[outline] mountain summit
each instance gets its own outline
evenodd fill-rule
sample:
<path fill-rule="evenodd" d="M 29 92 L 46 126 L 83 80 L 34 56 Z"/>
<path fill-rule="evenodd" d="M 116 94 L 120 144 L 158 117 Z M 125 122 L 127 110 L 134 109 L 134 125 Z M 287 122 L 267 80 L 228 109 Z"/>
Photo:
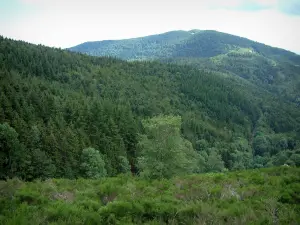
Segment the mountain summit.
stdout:
<path fill-rule="evenodd" d="M 180 30 L 142 37 L 119 40 L 106 40 L 102 41 L 86 42 L 70 48 L 68 50 L 84 53 L 95 56 L 114 56 L 125 60 L 142 59 L 165 58 L 169 57 L 173 58 L 184 57 L 212 57 L 242 48 L 247 48 L 249 52 L 255 52 L 266 55 L 275 57 L 276 55 L 280 55 L 284 56 L 290 60 L 294 61 L 297 56 L 296 54 L 285 50 L 268 46 L 248 39 L 233 35 L 212 30 L 202 30 L 195 29 L 187 31 Z"/>
<path fill-rule="evenodd" d="M 111 56 L 127 60 L 158 60 L 162 62 L 196 66 L 197 68 L 240 77 L 257 85 L 259 85 L 300 105 L 300 95 L 298 90 L 300 89 L 300 56 L 287 50 L 276 48 L 241 37 L 211 30 L 199 30 L 195 29 L 188 31 L 172 31 L 165 33 L 143 37 L 120 40 L 111 40 L 91 42 L 87 42 L 68 49 L 71 51 L 79 52 L 95 56 Z"/>

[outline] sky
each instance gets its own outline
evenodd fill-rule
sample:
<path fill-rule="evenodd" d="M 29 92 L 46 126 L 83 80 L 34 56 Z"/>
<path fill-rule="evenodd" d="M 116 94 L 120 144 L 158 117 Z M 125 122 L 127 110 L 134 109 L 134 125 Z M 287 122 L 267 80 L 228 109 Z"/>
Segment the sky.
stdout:
<path fill-rule="evenodd" d="M 189 30 L 193 29 L 208 30 L 215 30 L 241 36 L 276 47 L 283 48 L 300 54 L 300 0 L 105 0 L 0 0 L 0 35 L 15 39 L 48 46 L 66 48 L 88 41 L 123 39 L 161 33 L 173 30 Z"/>

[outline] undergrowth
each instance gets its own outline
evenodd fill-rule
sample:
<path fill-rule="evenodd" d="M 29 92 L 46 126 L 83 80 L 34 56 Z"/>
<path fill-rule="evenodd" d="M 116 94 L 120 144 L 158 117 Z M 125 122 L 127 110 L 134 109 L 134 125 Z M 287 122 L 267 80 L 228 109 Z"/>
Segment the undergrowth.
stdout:
<path fill-rule="evenodd" d="M 79 224 L 192 224 L 300 224 L 300 168 L 284 167 L 277 168 L 259 169 L 244 171 L 197 175 L 178 177 L 166 180 L 145 180 L 128 175 L 124 175 L 113 178 L 105 178 L 97 180 L 91 180 L 79 179 L 75 180 L 57 179 L 51 179 L 43 181 L 25 182 L 15 179 L 0 182 L 0 224 L 10 225 L 15 224 L 49 224 L 53 225 L 64 224 L 74 225 Z"/>

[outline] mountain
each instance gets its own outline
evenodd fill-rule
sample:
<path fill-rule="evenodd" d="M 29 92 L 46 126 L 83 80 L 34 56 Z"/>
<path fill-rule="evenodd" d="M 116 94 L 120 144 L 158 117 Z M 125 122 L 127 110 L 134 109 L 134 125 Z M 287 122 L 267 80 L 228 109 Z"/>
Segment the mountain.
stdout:
<path fill-rule="evenodd" d="M 229 74 L 234 76 L 238 76 L 262 87 L 266 88 L 279 96 L 281 96 L 296 104 L 300 104 L 300 56 L 294 53 L 281 49 L 272 47 L 244 38 L 228 34 L 210 30 L 193 30 L 189 31 L 173 31 L 161 34 L 132 39 L 88 42 L 76 46 L 69 49 L 71 51 L 79 52 L 95 56 L 111 56 L 127 60 L 158 60 L 164 62 L 195 66 L 197 68 Z"/>
<path fill-rule="evenodd" d="M 194 29 L 196 30 L 184 31 L 172 31 L 160 34 L 137 38 L 118 40 L 111 40 L 88 42 L 69 48 L 69 50 L 84 53 L 95 56 L 112 56 L 127 60 L 137 59 L 138 60 L 145 59 L 194 57 L 212 57 L 227 53 L 232 50 L 236 50 L 240 48 L 251 48 L 254 50 L 249 49 L 249 53 L 254 52 L 274 58 L 281 56 L 283 56 L 287 59 L 299 63 L 299 59 L 296 54 L 279 48 L 275 48 L 240 37 L 224 33 L 211 30 L 205 30 L 203 31 Z"/>
<path fill-rule="evenodd" d="M 54 177 L 74 178 L 81 177 L 97 177 L 92 170 L 102 164 L 102 175 L 114 176 L 129 171 L 138 175 L 146 156 L 145 151 L 152 157 L 158 154 L 151 154 L 153 143 L 161 150 L 176 150 L 178 155 L 183 156 L 177 149 L 183 149 L 185 156 L 190 159 L 183 162 L 187 165 L 191 162 L 196 163 L 188 173 L 194 172 L 201 173 L 284 165 L 299 165 L 300 147 L 300 112 L 298 106 L 260 86 L 239 77 L 229 74 L 199 69 L 194 66 L 180 65 L 168 63 L 137 61 L 130 62 L 108 57 L 93 57 L 64 50 L 35 45 L 0 37 L 0 171 L 0 179 L 19 177 L 26 180 L 43 179 Z M 159 162 L 157 168 L 168 164 L 168 162 Z M 176 158 L 178 165 L 182 165 L 181 158 Z M 178 170 L 179 166 L 172 164 Z"/>

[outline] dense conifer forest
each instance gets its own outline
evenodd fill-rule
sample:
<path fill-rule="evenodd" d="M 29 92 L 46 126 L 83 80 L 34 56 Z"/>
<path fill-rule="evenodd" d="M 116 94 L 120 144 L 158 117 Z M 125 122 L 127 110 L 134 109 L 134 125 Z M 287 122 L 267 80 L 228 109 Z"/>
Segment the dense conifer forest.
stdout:
<path fill-rule="evenodd" d="M 1 86 L 0 98 L 1 178 L 19 177 L 26 180 L 54 177 L 74 178 L 86 176 L 80 165 L 84 163 L 83 150 L 91 148 L 99 153 L 107 176 L 114 176 L 129 170 L 133 173 L 139 173 L 139 159 L 143 157 L 142 153 L 160 137 L 167 136 L 169 132 L 176 132 L 177 137 L 188 144 L 191 152 L 196 153 L 199 161 L 192 172 L 206 172 L 276 166 L 286 164 L 299 166 L 300 111 L 297 105 L 286 101 L 251 83 L 235 77 L 200 70 L 193 67 L 153 62 L 129 62 L 107 57 L 97 58 L 46 47 L 33 45 L 1 37 L 0 48 Z M 173 149 L 183 144 L 170 140 Z M 156 126 L 150 132 L 147 126 Z"/>

